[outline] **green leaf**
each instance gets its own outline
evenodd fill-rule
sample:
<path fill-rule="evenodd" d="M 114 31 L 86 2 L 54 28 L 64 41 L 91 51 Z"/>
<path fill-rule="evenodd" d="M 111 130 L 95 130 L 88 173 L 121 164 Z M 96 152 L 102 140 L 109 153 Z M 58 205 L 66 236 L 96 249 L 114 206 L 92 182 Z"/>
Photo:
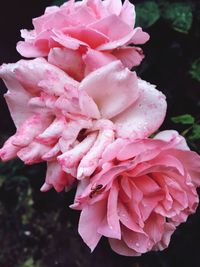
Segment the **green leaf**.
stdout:
<path fill-rule="evenodd" d="M 147 1 L 142 3 L 136 4 L 136 25 L 145 28 L 147 28 L 151 26 L 156 23 L 156 22 L 160 17 L 160 11 L 158 6 L 156 2 L 152 1 Z"/>
<path fill-rule="evenodd" d="M 175 3 L 171 3 L 164 9 L 162 14 L 165 19 L 169 22 L 173 29 L 179 32 L 184 33 L 188 33 L 192 25 L 193 16 L 192 11 L 192 7 L 190 3 L 176 2 Z"/>
<path fill-rule="evenodd" d="M 195 141 L 200 139 L 200 125 L 196 124 L 194 124 L 192 129 L 192 133 L 188 136 L 188 139 L 191 141 Z"/>
<path fill-rule="evenodd" d="M 193 79 L 194 79 L 200 82 L 200 58 L 199 58 L 193 62 L 191 66 L 191 68 L 189 72 Z"/>
<path fill-rule="evenodd" d="M 183 115 L 182 115 L 174 117 L 171 118 L 172 122 L 176 123 L 185 124 L 194 124 L 195 120 L 193 116 L 189 114 L 185 114 Z"/>

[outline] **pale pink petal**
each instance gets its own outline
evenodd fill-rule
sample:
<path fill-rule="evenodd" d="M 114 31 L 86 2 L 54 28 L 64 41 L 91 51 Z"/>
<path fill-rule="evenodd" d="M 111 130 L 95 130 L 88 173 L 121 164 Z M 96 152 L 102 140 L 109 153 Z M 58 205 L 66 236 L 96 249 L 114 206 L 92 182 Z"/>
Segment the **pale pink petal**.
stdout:
<path fill-rule="evenodd" d="M 109 193 L 108 199 L 107 210 L 107 217 L 108 225 L 113 233 L 114 234 L 113 237 L 117 239 L 121 239 L 121 232 L 119 219 L 118 210 L 118 199 L 119 187 L 116 181 L 114 184 L 113 182 L 111 189 Z"/>
<path fill-rule="evenodd" d="M 143 50 L 141 48 L 135 47 L 127 47 L 125 48 L 121 48 L 114 50 L 114 52 L 112 54 L 123 63 L 124 66 L 130 69 L 136 66 L 140 65 L 141 62 L 144 58 Z"/>
<path fill-rule="evenodd" d="M 61 117 L 62 118 L 56 118 L 51 124 L 48 128 L 46 128 L 44 132 L 39 135 L 36 139 L 38 141 L 42 143 L 47 145 L 51 145 L 55 143 L 61 137 L 62 133 L 64 130 L 66 125 L 66 121 L 65 118 Z"/>
<path fill-rule="evenodd" d="M 80 52 L 73 50 L 65 48 L 60 48 L 56 47 L 56 48 L 51 49 L 49 54 L 48 55 L 48 62 L 58 67 L 63 70 L 72 77 L 76 80 L 80 81 L 83 78 L 84 74 L 84 65 Z"/>
<path fill-rule="evenodd" d="M 163 236 L 161 241 L 154 247 L 157 249 L 162 250 L 166 248 L 167 247 L 168 247 L 171 237 L 171 236 L 175 230 L 176 229 L 174 225 L 171 223 L 166 223 L 164 226 L 165 228 L 163 232 Z"/>
<path fill-rule="evenodd" d="M 94 27 L 91 27 L 91 25 L 87 28 L 81 26 L 77 27 L 68 27 L 63 30 L 63 33 L 80 42 L 80 44 L 83 44 L 92 48 L 95 48 L 109 41 L 109 38 L 105 34 Z"/>
<path fill-rule="evenodd" d="M 82 158 L 90 149 L 94 143 L 97 137 L 97 133 L 93 133 L 89 135 L 88 135 L 84 140 L 75 146 L 74 147 L 73 149 L 69 150 L 58 157 L 58 160 L 64 171 L 66 167 L 68 169 L 77 165 Z"/>
<path fill-rule="evenodd" d="M 84 56 L 83 55 L 83 60 L 86 66 L 85 72 L 85 76 L 86 76 L 91 72 L 99 68 L 112 62 L 112 61 L 116 61 L 117 59 L 115 56 L 109 53 L 97 51 L 98 50 L 89 49 L 88 50 Z"/>
<path fill-rule="evenodd" d="M 60 146 L 58 142 L 57 144 L 46 153 L 42 156 L 42 159 L 45 161 L 51 161 L 55 160 L 60 152 Z"/>
<path fill-rule="evenodd" d="M 121 10 L 120 15 L 119 17 L 127 24 L 131 27 L 134 27 L 135 23 L 135 19 L 136 15 L 135 12 L 135 8 L 133 4 L 132 3 L 131 4 L 129 0 L 125 0 L 124 4 L 123 5 Z"/>
<path fill-rule="evenodd" d="M 48 162 L 47 167 L 47 172 L 45 182 L 45 184 L 51 186 L 53 186 L 57 192 L 59 192 L 63 190 L 64 188 L 69 186 L 74 182 L 74 178 L 72 177 L 68 174 L 62 171 L 61 167 L 56 160 L 52 162 Z M 41 189 L 41 191 L 45 191 L 43 190 L 47 188 L 46 187 L 45 185 L 45 188 Z"/>
<path fill-rule="evenodd" d="M 120 220 L 121 223 L 129 229 L 135 232 L 142 233 L 144 233 L 143 229 L 137 224 L 137 218 L 135 218 L 134 213 L 130 212 L 130 211 L 127 206 L 121 203 L 123 202 L 119 201 L 118 204 L 118 212 Z"/>
<path fill-rule="evenodd" d="M 125 243 L 126 243 L 128 247 L 132 249 L 138 253 L 144 253 L 151 249 L 148 244 L 149 242 L 149 238 L 147 234 L 142 233 L 138 233 L 131 231 L 124 227 L 122 231 L 123 235 L 123 239 Z"/>
<path fill-rule="evenodd" d="M 100 0 L 87 0 L 87 6 L 91 8 L 96 16 L 97 19 L 100 19 L 105 17 L 109 15 L 109 13 L 103 2 Z"/>
<path fill-rule="evenodd" d="M 7 161 L 12 159 L 16 157 L 17 157 L 17 152 L 21 149 L 18 147 L 13 145 L 13 143 L 12 143 L 15 138 L 15 136 L 10 137 L 6 142 L 5 142 L 3 146 L 0 150 L 0 159 L 3 161 Z"/>
<path fill-rule="evenodd" d="M 24 163 L 29 165 L 32 164 L 42 162 L 42 156 L 50 150 L 50 147 L 47 146 L 39 143 L 35 141 L 33 141 L 30 145 L 26 147 L 21 149 L 17 154 L 17 155 Z"/>
<path fill-rule="evenodd" d="M 5 64 L 0 67 L 0 76 L 3 80 L 9 91 L 5 94 L 5 98 L 8 105 L 11 116 L 17 128 L 20 123 L 21 123 L 28 118 L 33 115 L 33 110 L 29 108 L 27 104 L 31 98 L 33 96 L 28 92 L 21 86 L 14 73 L 14 70 L 16 66 L 16 64 Z"/>
<path fill-rule="evenodd" d="M 89 176 L 94 172 L 98 165 L 98 164 L 103 152 L 108 145 L 113 142 L 114 138 L 114 134 L 113 130 L 107 129 L 100 131 L 98 136 L 94 144 L 87 154 L 83 157 L 79 165 L 77 172 L 77 177 L 78 179 L 82 179 L 85 177 Z"/>
<path fill-rule="evenodd" d="M 122 149 L 122 148 L 126 147 L 126 144 L 130 145 L 128 140 L 119 138 L 117 139 L 106 148 L 102 155 L 103 162 L 106 162 L 111 161 L 116 158 L 116 154 L 117 156 L 118 154 Z"/>
<path fill-rule="evenodd" d="M 31 143 L 31 141 L 45 129 L 51 122 L 51 117 L 43 116 L 42 116 L 39 114 L 35 114 L 19 126 L 15 135 L 15 139 L 13 141 L 13 145 L 18 146 L 22 146 L 20 147 L 26 146 Z"/>
<path fill-rule="evenodd" d="M 83 114 L 91 118 L 99 119 L 101 117 L 100 114 L 99 110 L 96 104 L 91 97 L 89 97 L 87 93 L 85 91 L 81 90 L 80 92 L 79 90 L 79 102 L 80 108 Z"/>
<path fill-rule="evenodd" d="M 113 251 L 114 251 L 120 255 L 125 256 L 139 256 L 142 254 L 128 247 L 124 241 L 122 240 L 120 240 L 109 238 L 109 243 Z"/>
<path fill-rule="evenodd" d="M 90 97 L 94 100 L 98 107 L 100 111 L 103 118 L 111 118 L 129 107 L 138 97 L 138 88 L 136 74 L 131 72 L 127 69 L 124 68 L 120 61 L 115 61 L 93 72 L 89 75 L 81 82 L 80 86 L 80 90 L 85 90 Z"/>
<path fill-rule="evenodd" d="M 121 0 L 105 0 L 104 3 L 105 6 L 108 10 L 110 14 L 114 14 L 118 16 L 120 13 L 122 8 L 122 4 Z"/>
<path fill-rule="evenodd" d="M 53 31 L 54 35 L 51 38 L 60 45 L 66 48 L 70 49 L 75 50 L 79 49 L 80 45 L 88 47 L 87 46 L 87 44 L 81 41 L 66 35 L 61 31 L 57 30 L 55 30 Z"/>
<path fill-rule="evenodd" d="M 80 216 L 78 231 L 82 238 L 85 243 L 90 247 L 91 251 L 93 251 L 99 241 L 102 235 L 98 233 L 97 230 L 103 219 L 105 215 L 105 207 L 106 203 L 102 201 L 92 206 L 88 206 L 83 209 Z"/>
<path fill-rule="evenodd" d="M 179 134 L 177 131 L 173 130 L 164 130 L 166 131 L 162 131 L 155 135 L 154 138 L 156 140 L 162 140 L 169 143 L 171 142 L 173 148 L 174 146 L 177 149 L 186 150 L 190 150 L 188 146 L 184 137 L 180 135 Z"/>
<path fill-rule="evenodd" d="M 165 218 L 153 212 L 145 224 L 145 231 L 148 235 L 151 240 L 152 240 L 153 244 L 157 243 L 161 241 L 163 235 L 164 229 Z"/>
<path fill-rule="evenodd" d="M 41 49 L 41 48 L 37 46 L 32 42 L 19 41 L 17 44 L 16 48 L 19 54 L 23 56 L 24 57 L 28 58 L 39 57 L 43 57 L 47 56 L 49 51 L 49 47 L 48 47 Z"/>
<path fill-rule="evenodd" d="M 114 41 L 119 40 L 124 37 L 128 35 L 132 32 L 132 28 L 130 27 L 121 20 L 115 15 L 112 15 L 93 23 L 89 25 L 90 29 L 92 29 L 97 31 L 103 34 L 108 37 L 110 41 Z M 98 48 L 100 51 L 99 46 L 104 44 L 103 43 L 98 45 L 96 47 L 98 46 Z"/>
<path fill-rule="evenodd" d="M 21 83 L 25 90 L 29 91 L 33 93 L 37 93 L 41 91 L 41 88 L 46 92 L 51 95 L 55 94 L 57 95 L 65 93 L 64 86 L 68 85 L 76 87 L 78 86 L 78 82 L 77 82 L 71 78 L 64 72 L 58 68 L 48 63 L 45 59 L 38 58 L 33 60 L 28 61 L 22 60 L 15 64 L 14 72 L 16 75 L 17 80 Z"/>
<path fill-rule="evenodd" d="M 117 132 L 117 136 L 119 137 L 135 139 L 148 137 L 158 129 L 162 123 L 165 117 L 166 111 L 166 101 L 164 95 L 160 92 L 154 88 L 154 86 L 142 80 L 138 80 L 139 86 L 139 92 L 140 96 L 136 102 L 132 104 L 129 108 L 119 115 L 112 120 L 116 124 Z"/>
<path fill-rule="evenodd" d="M 132 38 L 135 34 L 134 30 L 119 39 L 112 41 L 109 42 L 101 45 L 96 48 L 97 50 L 102 51 L 108 51 L 113 50 L 119 47 L 121 47 L 125 45 L 135 43 L 132 40 Z"/>
<path fill-rule="evenodd" d="M 142 44 L 146 43 L 149 39 L 150 37 L 148 33 L 144 32 L 143 32 L 142 28 L 138 27 L 134 29 L 134 33 L 130 41 L 129 40 L 127 44 L 131 44 L 131 43 L 136 45 L 138 44 Z"/>

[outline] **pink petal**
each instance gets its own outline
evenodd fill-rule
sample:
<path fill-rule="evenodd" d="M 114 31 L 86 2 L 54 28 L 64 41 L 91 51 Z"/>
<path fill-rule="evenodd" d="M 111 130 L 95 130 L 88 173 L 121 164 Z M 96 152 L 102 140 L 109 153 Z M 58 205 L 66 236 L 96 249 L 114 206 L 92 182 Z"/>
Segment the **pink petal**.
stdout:
<path fill-rule="evenodd" d="M 46 153 L 42 156 L 42 159 L 45 161 L 50 161 L 55 160 L 60 152 L 60 147 L 58 142 L 57 144 Z"/>
<path fill-rule="evenodd" d="M 135 12 L 135 8 L 133 4 L 128 1 L 130 0 L 125 0 L 125 1 L 121 10 L 121 12 L 119 17 L 127 24 L 131 27 L 134 27 L 135 23 L 135 16 L 136 16 Z"/>
<path fill-rule="evenodd" d="M 138 90 L 137 83 L 136 74 L 131 72 L 127 69 L 124 68 L 120 61 L 115 61 L 93 72 L 89 75 L 81 82 L 80 86 L 80 90 L 85 90 L 90 97 L 96 102 L 103 118 L 111 118 L 115 116 L 124 110 L 132 104 L 138 97 Z"/>
<path fill-rule="evenodd" d="M 61 118 L 56 118 L 47 129 L 36 138 L 36 140 L 42 143 L 47 145 L 51 145 L 55 143 L 61 137 L 62 133 L 63 132 L 65 128 L 66 122 L 65 118 Z"/>
<path fill-rule="evenodd" d="M 86 76 L 91 72 L 112 62 L 112 61 L 116 61 L 117 59 L 116 57 L 109 53 L 97 51 L 98 50 L 88 49 L 87 53 L 83 56 L 83 59 L 86 66 L 85 75 Z"/>
<path fill-rule="evenodd" d="M 120 47 L 125 46 L 123 45 L 134 43 L 133 41 L 132 43 L 132 38 L 135 34 L 135 31 L 134 30 L 132 31 L 119 39 L 112 41 L 109 42 L 101 45 L 96 48 L 97 50 L 102 51 L 109 51 L 117 48 Z"/>
<path fill-rule="evenodd" d="M 93 118 L 98 119 L 100 118 L 100 113 L 98 108 L 96 104 L 91 97 L 90 98 L 86 92 L 82 90 L 83 91 L 79 91 L 79 102 L 80 108 L 83 114 L 89 117 L 89 118 Z"/>
<path fill-rule="evenodd" d="M 16 157 L 17 157 L 17 152 L 21 149 L 18 147 L 13 145 L 12 143 L 15 138 L 15 136 L 10 137 L 6 142 L 5 142 L 3 146 L 0 150 L 0 157 L 2 161 L 7 161 L 12 159 Z"/>
<path fill-rule="evenodd" d="M 5 94 L 5 98 L 7 103 L 13 120 L 16 126 L 17 128 L 19 124 L 33 115 L 33 110 L 29 108 L 27 104 L 31 98 L 32 97 L 30 93 L 28 92 L 21 86 L 14 73 L 14 70 L 16 66 L 16 64 L 6 64 L 0 67 L 0 76 L 4 81 L 9 91 Z"/>
<path fill-rule="evenodd" d="M 94 172 L 98 165 L 98 164 L 103 152 L 108 145 L 114 140 L 114 134 L 113 130 L 107 129 L 100 131 L 98 136 L 97 139 L 92 147 L 89 151 L 82 159 L 79 165 L 77 173 L 77 177 L 78 179 L 82 179 L 85 177 L 89 176 Z"/>
<path fill-rule="evenodd" d="M 145 223 L 145 231 L 148 235 L 151 240 L 152 240 L 153 244 L 154 244 L 158 243 L 161 239 L 163 235 L 164 229 L 165 218 L 155 213 L 152 213 L 148 220 Z"/>
<path fill-rule="evenodd" d="M 115 52 L 111 53 L 118 59 L 121 60 L 122 64 L 126 67 L 130 69 L 136 66 L 140 65 L 141 61 L 144 59 L 144 55 L 142 49 L 137 47 L 126 47 L 124 48 L 120 48 L 113 51 Z"/>
<path fill-rule="evenodd" d="M 124 228 L 123 231 L 123 239 L 125 243 L 126 243 L 128 247 L 134 250 L 138 253 L 144 253 L 150 250 L 148 243 L 149 243 L 149 239 L 147 235 L 142 233 L 138 233 L 131 231 L 126 228 Z"/>
<path fill-rule="evenodd" d="M 90 29 L 96 30 L 97 31 L 103 34 L 108 37 L 110 41 L 114 41 L 119 40 L 124 37 L 128 35 L 132 32 L 132 29 L 115 15 L 111 15 L 103 19 L 93 23 L 89 25 Z M 103 43 L 98 45 L 98 48 L 100 51 L 99 46 L 102 45 L 103 45 Z"/>
<path fill-rule="evenodd" d="M 50 50 L 50 52 L 48 56 L 48 62 L 54 65 L 63 70 L 72 77 L 76 80 L 80 81 L 83 77 L 84 73 L 84 64 L 81 55 L 78 51 L 65 48 L 58 48 L 58 47 Z"/>
<path fill-rule="evenodd" d="M 118 212 L 118 199 L 119 187 L 117 183 L 118 182 L 114 182 L 110 190 L 108 198 L 107 211 L 107 217 L 108 225 L 114 234 L 114 236 L 113 237 L 117 239 L 121 239 L 121 232 L 119 219 Z"/>
<path fill-rule="evenodd" d="M 46 146 L 35 141 L 33 141 L 30 145 L 26 147 L 21 149 L 17 154 L 18 157 L 26 164 L 31 164 L 38 163 L 43 161 L 42 158 L 43 155 L 48 152 L 50 148 Z"/>
<path fill-rule="evenodd" d="M 57 95 L 65 93 L 64 87 L 69 84 L 71 86 L 77 87 L 78 83 L 61 70 L 58 68 L 48 63 L 45 59 L 38 58 L 36 59 L 27 61 L 23 60 L 19 61 L 16 65 L 14 71 L 18 80 L 26 90 L 33 93 L 37 93 L 41 91 L 41 86 L 43 90 L 51 95 L 55 94 Z"/>
<path fill-rule="evenodd" d="M 102 155 L 103 162 L 106 162 L 111 161 L 116 158 L 116 157 L 121 150 L 122 148 L 126 147 L 127 143 L 129 147 L 130 142 L 128 140 L 124 139 L 121 139 L 119 138 L 117 139 L 106 148 Z"/>
<path fill-rule="evenodd" d="M 72 38 L 76 39 L 80 41 L 80 44 L 85 44 L 90 47 L 93 48 L 95 48 L 109 41 L 108 37 L 104 33 L 93 27 L 89 26 L 89 28 L 85 28 L 85 27 L 80 26 L 78 27 L 73 27 L 69 28 L 69 27 L 64 29 L 63 31 L 64 33 Z"/>
<path fill-rule="evenodd" d="M 109 238 L 109 242 L 112 249 L 114 251 L 120 255 L 125 256 L 140 256 L 141 254 L 134 250 L 130 248 L 129 248 L 123 240 L 120 240 Z"/>
<path fill-rule="evenodd" d="M 156 248 L 160 250 L 162 250 L 168 247 L 171 237 L 171 236 L 175 230 L 176 229 L 174 225 L 170 223 L 166 223 L 164 226 L 165 230 L 164 228 L 162 239 L 161 242 L 156 245 Z"/>
<path fill-rule="evenodd" d="M 88 135 L 84 140 L 75 146 L 74 147 L 73 149 L 69 150 L 60 156 L 59 155 L 58 160 L 61 165 L 63 169 L 63 170 L 68 169 L 77 165 L 82 158 L 90 149 L 94 143 L 96 139 L 97 135 L 96 133 L 91 133 L 93 134 Z"/>
<path fill-rule="evenodd" d="M 61 167 L 56 160 L 52 162 L 48 162 L 47 167 L 47 172 L 45 182 L 46 185 L 53 186 L 57 192 L 58 192 L 62 191 L 65 187 L 69 186 L 74 182 L 74 178 L 72 177 L 68 174 L 62 171 Z"/>
<path fill-rule="evenodd" d="M 120 220 L 121 223 L 129 229 L 135 232 L 141 233 L 145 233 L 144 232 L 141 227 L 137 224 L 137 218 L 135 218 L 134 213 L 130 211 L 126 205 L 122 204 L 121 200 L 119 203 L 118 201 L 118 212 Z"/>
<path fill-rule="evenodd" d="M 15 135 L 15 139 L 13 140 L 13 144 L 16 146 L 21 146 L 21 147 L 29 145 L 34 138 L 38 135 L 49 125 L 51 121 L 51 116 L 50 118 L 46 116 L 42 117 L 41 115 L 37 114 L 34 115 L 25 121 L 20 126 L 17 130 L 17 132 Z"/>
<path fill-rule="evenodd" d="M 154 138 L 156 140 L 162 140 L 166 142 L 171 143 L 173 149 L 174 148 L 184 150 L 190 150 L 188 146 L 184 137 L 180 135 L 179 134 L 177 131 L 173 130 L 164 130 L 166 131 L 162 131 L 155 135 Z"/>
<path fill-rule="evenodd" d="M 38 46 L 35 46 L 33 42 L 18 41 L 16 48 L 19 54 L 23 56 L 23 57 L 30 58 L 39 57 L 43 57 L 47 56 L 49 51 L 49 47 L 47 46 L 42 48 Z"/>
<path fill-rule="evenodd" d="M 108 10 L 110 14 L 114 14 L 118 16 L 119 16 L 120 13 L 122 8 L 122 4 L 121 0 L 108 0 L 104 1 L 105 3 L 105 5 Z"/>
<path fill-rule="evenodd" d="M 166 113 L 166 103 L 164 95 L 147 82 L 138 79 L 139 86 L 139 90 L 140 96 L 136 102 L 126 110 L 113 119 L 114 123 L 116 124 L 117 132 L 118 137 L 135 139 L 140 138 L 144 138 L 149 136 L 153 133 L 159 128 L 163 121 Z"/>
<path fill-rule="evenodd" d="M 134 33 L 131 39 L 127 44 L 131 44 L 131 43 L 136 45 L 138 44 L 142 44 L 146 43 L 149 39 L 150 37 L 148 33 L 144 32 L 143 32 L 142 28 L 138 27 L 134 29 Z"/>
<path fill-rule="evenodd" d="M 78 231 L 82 238 L 85 243 L 90 247 L 90 248 L 92 252 L 96 246 L 101 238 L 101 234 L 98 233 L 97 230 L 103 219 L 105 215 L 106 208 L 106 204 L 104 200 L 100 202 L 95 204 L 94 205 L 85 207 L 82 211 L 80 217 Z"/>

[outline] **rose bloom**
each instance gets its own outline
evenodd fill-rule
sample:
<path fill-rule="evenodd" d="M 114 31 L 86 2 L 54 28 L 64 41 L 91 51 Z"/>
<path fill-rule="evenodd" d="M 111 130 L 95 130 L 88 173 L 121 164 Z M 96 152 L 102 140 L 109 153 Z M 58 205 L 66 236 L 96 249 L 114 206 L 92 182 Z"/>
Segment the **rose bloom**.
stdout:
<path fill-rule="evenodd" d="M 47 57 L 48 61 L 62 69 L 74 78 L 79 81 L 90 72 L 117 59 L 121 60 L 125 67 L 131 68 L 134 66 L 139 65 L 144 56 L 141 48 L 137 47 L 129 47 L 130 44 L 138 45 L 143 44 L 149 39 L 149 35 L 143 31 L 140 27 L 134 29 L 135 19 L 135 7 L 127 0 L 122 5 L 121 0 L 86 0 L 79 2 L 75 2 L 74 0 L 70 0 L 60 7 L 54 6 L 46 8 L 45 14 L 40 17 L 33 19 L 34 29 L 30 31 L 22 30 L 21 34 L 25 41 L 20 41 L 17 46 L 17 50 L 22 56 L 30 58 L 37 57 Z"/>
<path fill-rule="evenodd" d="M 139 139 L 134 141 L 119 139 L 107 147 L 102 157 L 101 168 L 89 179 L 82 180 L 79 184 L 76 195 L 75 202 L 72 206 L 72 208 L 81 210 L 79 225 L 79 232 L 85 243 L 93 250 L 96 246 L 102 236 L 108 237 L 110 245 L 114 251 L 122 255 L 131 256 L 137 256 L 152 250 L 162 250 L 168 246 L 172 234 L 180 223 L 185 222 L 190 214 L 195 212 L 198 202 L 198 196 L 195 188 L 200 185 L 200 158 L 198 154 L 190 151 L 183 137 L 179 136 L 176 131 L 164 131 L 152 138 Z"/>
<path fill-rule="evenodd" d="M 22 60 L 14 64 L 5 64 L 0 69 L 0 76 L 8 87 L 8 91 L 5 97 L 12 117 L 17 129 L 15 134 L 7 140 L 0 152 L 0 156 L 3 161 L 9 160 L 17 156 L 27 164 L 31 164 L 47 161 L 47 173 L 46 182 L 42 188 L 43 192 L 53 187 L 60 192 L 65 186 L 70 186 L 73 181 L 72 176 L 81 179 L 92 174 L 98 165 L 102 154 L 106 147 L 119 137 L 145 138 L 157 130 L 162 123 L 166 112 L 166 103 L 164 95 L 148 83 L 137 78 L 136 74 L 125 68 L 120 61 L 115 61 L 94 71 L 79 83 L 57 67 L 52 65 L 42 58 L 31 60 Z"/>

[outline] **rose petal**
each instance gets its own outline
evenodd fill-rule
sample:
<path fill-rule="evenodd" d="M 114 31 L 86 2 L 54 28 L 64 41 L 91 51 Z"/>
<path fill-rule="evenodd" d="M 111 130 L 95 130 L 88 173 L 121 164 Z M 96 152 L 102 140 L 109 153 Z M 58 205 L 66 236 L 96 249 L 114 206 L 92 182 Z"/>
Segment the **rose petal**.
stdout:
<path fill-rule="evenodd" d="M 115 61 L 93 72 L 89 75 L 81 82 L 80 86 L 80 90 L 85 90 L 87 93 L 95 102 L 97 104 L 103 118 L 111 118 L 115 116 L 124 110 L 128 107 L 137 99 L 138 95 L 138 90 L 137 83 L 136 74 L 131 72 L 127 69 L 124 68 L 120 61 Z"/>
<path fill-rule="evenodd" d="M 58 47 L 50 50 L 50 52 L 48 56 L 48 62 L 54 65 L 63 70 L 72 77 L 76 80 L 80 81 L 83 77 L 84 73 L 84 64 L 82 60 L 81 54 L 77 51 L 76 50 L 72 50 L 65 48 L 58 48 Z"/>
<path fill-rule="evenodd" d="M 118 137 L 135 139 L 139 138 L 141 139 L 149 136 L 153 133 L 159 128 L 163 121 L 166 113 L 166 103 L 165 98 L 163 94 L 157 90 L 151 85 L 144 81 L 139 80 L 139 90 L 140 96 L 136 102 L 126 110 L 113 119 L 117 129 L 117 135 Z"/>

